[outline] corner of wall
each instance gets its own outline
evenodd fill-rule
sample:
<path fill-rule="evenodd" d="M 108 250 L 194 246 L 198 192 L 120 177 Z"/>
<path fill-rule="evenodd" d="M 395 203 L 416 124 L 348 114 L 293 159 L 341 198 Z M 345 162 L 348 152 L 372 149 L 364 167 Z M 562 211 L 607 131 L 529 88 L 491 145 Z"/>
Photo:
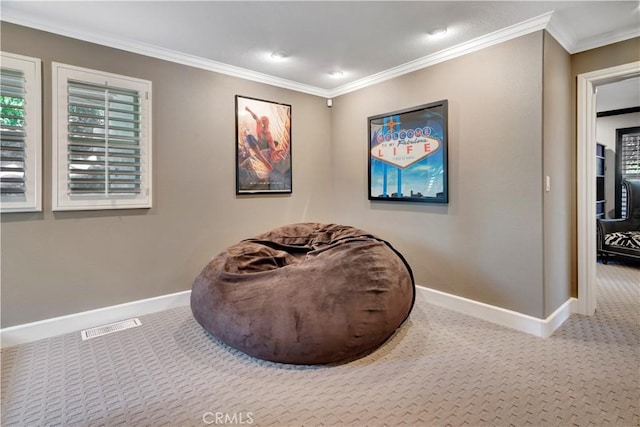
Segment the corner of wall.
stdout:
<path fill-rule="evenodd" d="M 571 56 L 550 33 L 544 31 L 543 56 L 543 161 L 541 187 L 543 192 L 544 284 L 544 316 L 548 316 L 569 299 L 576 281 L 575 268 L 576 243 L 574 234 L 575 222 L 575 193 L 576 177 L 574 164 L 576 155 L 573 134 L 575 120 L 572 115 Z"/>

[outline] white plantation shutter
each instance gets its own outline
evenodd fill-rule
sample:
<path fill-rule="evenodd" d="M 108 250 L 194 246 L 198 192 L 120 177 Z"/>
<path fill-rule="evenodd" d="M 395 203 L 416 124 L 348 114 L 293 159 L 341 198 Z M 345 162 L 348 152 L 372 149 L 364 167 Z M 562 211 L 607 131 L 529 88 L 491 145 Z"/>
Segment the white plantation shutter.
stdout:
<path fill-rule="evenodd" d="M 54 196 L 54 210 L 142 208 L 151 207 L 151 144 L 150 135 L 151 111 L 150 100 L 151 82 L 59 64 L 54 64 L 57 76 L 58 93 L 53 97 L 58 109 L 57 131 L 57 152 L 54 166 L 57 192 Z"/>
<path fill-rule="evenodd" d="M 0 76 L 1 116 L 1 154 L 0 191 L 4 195 L 24 196 L 26 192 L 25 165 L 26 130 L 25 121 L 25 82 L 24 71 L 2 68 Z"/>
<path fill-rule="evenodd" d="M 2 212 L 24 212 L 41 210 L 41 192 L 40 187 L 41 165 L 41 67 L 39 59 L 16 55 L 2 52 L 1 56 L 0 75 L 0 205 Z"/>
<path fill-rule="evenodd" d="M 75 81 L 68 81 L 68 184 L 70 194 L 141 194 L 141 169 L 140 124 L 140 95 L 137 91 L 113 89 L 107 86 L 92 85 Z"/>
<path fill-rule="evenodd" d="M 639 131 L 634 133 L 628 133 L 621 136 L 619 149 L 620 171 L 621 179 L 626 180 L 640 180 L 640 135 Z M 621 209 L 622 217 L 626 219 L 627 207 L 627 199 L 626 188 L 623 184 L 621 191 Z"/>

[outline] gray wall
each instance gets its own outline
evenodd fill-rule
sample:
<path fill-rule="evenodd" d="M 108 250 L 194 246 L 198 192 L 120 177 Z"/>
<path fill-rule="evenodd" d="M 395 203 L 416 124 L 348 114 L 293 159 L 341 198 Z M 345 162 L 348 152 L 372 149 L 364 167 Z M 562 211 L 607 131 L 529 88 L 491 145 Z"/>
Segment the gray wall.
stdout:
<path fill-rule="evenodd" d="M 543 79 L 543 175 L 550 177 L 550 192 L 545 190 L 543 199 L 544 219 L 544 317 L 547 317 L 571 297 L 571 290 L 577 282 L 575 238 L 576 198 L 575 185 L 576 181 L 575 160 L 575 143 L 572 137 L 571 96 L 572 82 L 570 73 L 571 69 L 570 54 L 546 31 L 544 34 Z"/>
<path fill-rule="evenodd" d="M 578 53 L 571 56 L 571 62 L 572 78 L 575 78 L 577 75 L 620 65 L 626 64 L 640 60 L 640 37 L 627 40 L 598 48 Z M 571 99 L 575 99 L 575 87 L 574 90 L 574 97 Z"/>
<path fill-rule="evenodd" d="M 332 110 L 332 130 L 333 198 L 336 203 L 334 220 L 370 230 L 390 240 L 408 259 L 414 271 L 417 283 L 439 290 L 538 317 L 543 316 L 542 141 L 542 74 L 543 32 L 537 32 L 336 98 Z M 371 202 L 367 200 L 367 117 L 434 101 L 449 99 L 449 180 L 450 204 L 443 206 L 405 203 Z"/>
<path fill-rule="evenodd" d="M 3 214 L 1 236 L 2 328 L 10 326 L 190 289 L 193 280 L 211 257 L 232 243 L 284 223 L 303 221 L 329 221 L 331 196 L 330 151 L 330 114 L 324 99 L 91 44 L 2 22 L 1 47 L 3 51 L 38 57 L 43 60 L 44 115 L 43 138 L 44 151 L 43 214 Z M 146 79 L 153 81 L 154 207 L 149 210 L 131 210 L 51 213 L 51 60 Z M 238 198 L 235 194 L 234 156 L 235 138 L 234 98 L 238 94 L 292 104 L 293 195 Z"/>

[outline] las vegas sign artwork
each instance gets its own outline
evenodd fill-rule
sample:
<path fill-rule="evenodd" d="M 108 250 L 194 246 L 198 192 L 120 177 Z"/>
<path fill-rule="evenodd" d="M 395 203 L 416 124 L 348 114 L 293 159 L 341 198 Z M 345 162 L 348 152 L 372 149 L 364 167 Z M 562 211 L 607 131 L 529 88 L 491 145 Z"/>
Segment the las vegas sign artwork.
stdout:
<path fill-rule="evenodd" d="M 377 144 L 371 149 L 371 156 L 381 161 L 386 162 L 394 166 L 404 169 L 430 155 L 437 151 L 441 145 L 440 140 L 431 136 L 432 129 L 427 126 L 423 128 L 419 128 L 386 133 L 385 135 L 379 134 L 376 139 Z M 393 123 L 393 117 L 391 117 L 390 123 Z"/>
<path fill-rule="evenodd" d="M 369 117 L 369 200 L 412 201 L 444 203 L 448 202 L 447 184 L 447 100 L 437 102 L 391 113 Z"/>

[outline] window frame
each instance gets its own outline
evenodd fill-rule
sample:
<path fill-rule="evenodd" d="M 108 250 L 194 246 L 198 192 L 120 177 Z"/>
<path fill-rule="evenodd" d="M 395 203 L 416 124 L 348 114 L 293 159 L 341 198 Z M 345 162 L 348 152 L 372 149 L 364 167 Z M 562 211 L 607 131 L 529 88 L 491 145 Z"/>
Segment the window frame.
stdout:
<path fill-rule="evenodd" d="M 52 62 L 52 104 L 53 112 L 52 123 L 53 127 L 52 156 L 52 211 L 81 210 L 129 209 L 152 208 L 152 81 L 116 74 L 60 63 Z M 68 104 L 68 90 L 69 80 L 73 80 L 93 84 L 109 86 L 120 89 L 137 90 L 140 95 L 140 124 L 141 192 L 137 194 L 69 194 L 67 189 L 69 183 L 68 172 L 69 168 L 68 153 L 68 121 L 69 117 Z"/>
<path fill-rule="evenodd" d="M 25 141 L 25 190 L 24 197 L 6 196 L 0 196 L 0 213 L 27 212 L 42 212 L 42 68 L 41 59 L 2 51 L 0 53 L 2 67 L 19 70 L 25 74 L 25 128 L 26 132 Z"/>
<path fill-rule="evenodd" d="M 627 174 L 623 173 L 622 166 L 626 159 L 623 155 L 623 136 L 630 134 L 638 134 L 640 131 L 640 126 L 634 126 L 632 127 L 622 128 L 616 129 L 616 142 L 615 165 L 615 218 L 626 218 L 627 210 L 628 208 L 626 190 L 622 184 L 623 180 L 628 178 Z M 625 199 L 625 209 L 622 209 L 623 205 L 623 199 Z"/>

